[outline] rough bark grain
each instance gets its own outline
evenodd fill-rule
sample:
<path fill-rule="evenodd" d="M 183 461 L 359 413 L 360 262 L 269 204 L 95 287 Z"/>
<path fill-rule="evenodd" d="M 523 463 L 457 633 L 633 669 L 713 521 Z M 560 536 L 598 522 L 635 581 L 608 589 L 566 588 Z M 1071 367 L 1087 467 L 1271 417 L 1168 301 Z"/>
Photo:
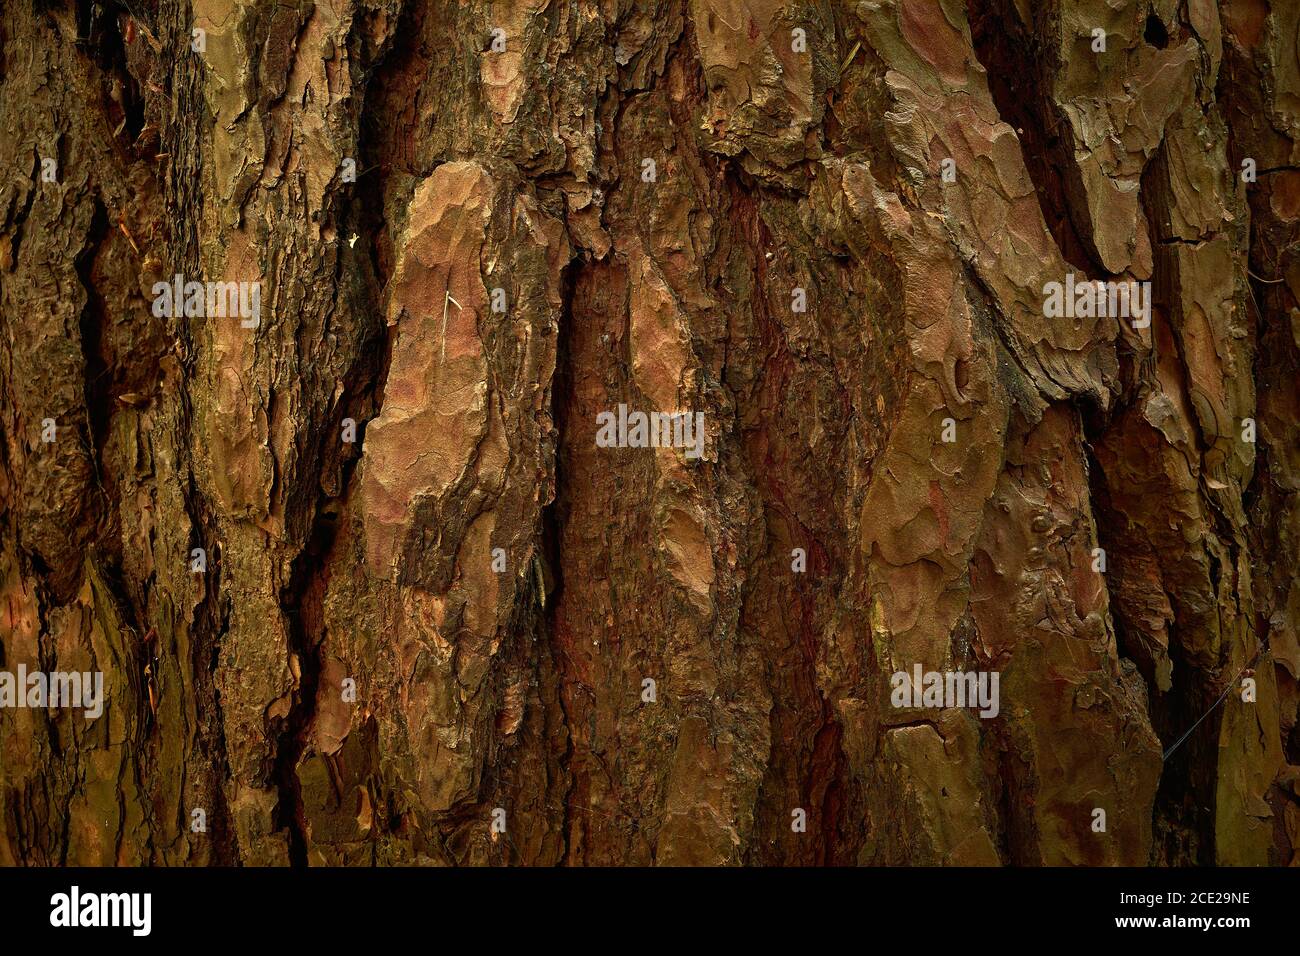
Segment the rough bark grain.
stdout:
<path fill-rule="evenodd" d="M 107 702 L 97 721 L 74 709 L 0 708 L 0 864 L 906 864 L 1280 865 L 1300 863 L 1300 588 L 1300 5 L 1272 0 L 323 0 L 4 0 L 0 29 L 0 670 L 103 671 Z M 1042 289 L 1067 275 L 1153 283 L 1153 322 L 1045 316 Z M 922 669 L 999 672 L 1000 713 L 893 707 L 890 675 Z M 673 448 L 599 448 L 595 416 L 619 407 L 705 414 L 704 456 Z M 173 277 L 261 284 L 262 321 L 155 316 L 153 285 Z"/>

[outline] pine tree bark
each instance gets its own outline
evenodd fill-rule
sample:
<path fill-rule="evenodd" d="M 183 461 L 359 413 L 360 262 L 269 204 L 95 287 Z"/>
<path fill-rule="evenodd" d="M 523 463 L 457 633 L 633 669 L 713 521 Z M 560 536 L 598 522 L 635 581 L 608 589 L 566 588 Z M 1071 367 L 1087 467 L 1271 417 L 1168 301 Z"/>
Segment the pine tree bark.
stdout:
<path fill-rule="evenodd" d="M 102 671 L 104 711 L 0 707 L 0 864 L 905 864 L 1282 865 L 1300 860 L 1300 589 L 1294 587 L 1300 531 L 1300 6 L 1268 0 L 821 0 L 341 0 L 296 4 L 231 0 L 6 0 L 0 27 L 0 670 Z M 1000 674 L 1000 712 L 893 706 L 890 675 L 916 667 Z M 1103 316 L 1047 317 L 1043 289 L 1066 277 L 1153 283 L 1151 326 Z M 704 413 L 704 451 L 599 446 L 597 416 L 619 408 Z M 261 320 L 156 315 L 156 283 L 187 280 L 260 284 Z"/>

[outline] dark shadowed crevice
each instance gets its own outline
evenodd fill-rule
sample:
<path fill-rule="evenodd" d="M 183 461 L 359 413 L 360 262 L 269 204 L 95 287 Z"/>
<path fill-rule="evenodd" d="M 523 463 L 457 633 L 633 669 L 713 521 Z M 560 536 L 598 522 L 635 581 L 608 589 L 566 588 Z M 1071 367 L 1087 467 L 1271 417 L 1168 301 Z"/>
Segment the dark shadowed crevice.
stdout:
<path fill-rule="evenodd" d="M 213 861 L 223 866 L 239 863 L 238 842 L 223 783 L 231 778 L 225 735 L 225 724 L 216 678 L 219 665 L 221 637 L 227 632 L 229 609 L 221 594 L 221 560 L 212 560 L 218 553 L 215 534 L 216 519 L 190 473 L 183 497 L 185 512 L 193 532 L 189 547 L 203 547 L 208 555 L 208 571 L 199 577 L 204 590 L 189 625 L 191 644 L 190 666 L 194 675 L 195 712 L 199 716 L 196 730 L 197 748 L 206 761 L 203 794 L 214 803 L 208 814 L 209 838 L 213 846 Z M 181 558 L 188 564 L 188 554 Z"/>
<path fill-rule="evenodd" d="M 290 578 L 280 595 L 291 652 L 297 659 L 299 671 L 288 714 L 278 728 L 272 776 L 279 798 L 274 817 L 275 828 L 288 832 L 290 864 L 299 867 L 308 865 L 308 830 L 298 769 L 311 755 L 318 696 L 325 652 L 325 600 L 334 541 L 352 499 L 356 469 L 364 449 L 367 425 L 381 412 L 397 329 L 384 323 L 387 265 L 378 241 L 388 227 L 383 215 L 387 178 L 375 155 L 374 128 L 361 124 L 356 150 L 357 179 L 337 201 L 340 232 L 359 236 L 359 244 L 343 247 L 336 279 L 339 295 L 362 324 L 356 358 L 344 379 L 348 385 L 314 435 L 313 455 L 322 469 L 338 475 L 337 484 L 317 495 L 305 545 L 290 564 Z M 344 420 L 355 421 L 355 442 L 342 442 Z"/>
<path fill-rule="evenodd" d="M 1163 22 L 1157 14 L 1153 13 L 1147 17 L 1144 29 L 1143 38 L 1146 43 L 1158 49 L 1164 49 L 1168 47 L 1169 41 L 1169 33 Z"/>
<path fill-rule="evenodd" d="M 124 142 L 135 142 L 144 124 L 144 101 L 137 83 L 128 66 L 127 60 L 126 41 L 121 32 L 122 24 L 135 17 L 127 5 L 117 0 L 100 0 L 89 5 L 97 8 L 101 31 L 91 42 L 97 41 L 95 48 L 95 59 L 102 72 L 100 76 L 105 113 L 114 132 L 120 131 Z"/>
<path fill-rule="evenodd" d="M 1091 274 L 1101 273 L 1072 218 L 1066 183 L 1071 145 L 1063 141 L 1058 132 L 1062 123 L 1044 90 L 1050 89 L 1050 77 L 1044 77 L 1039 40 L 1024 30 L 1010 0 L 971 0 L 968 8 L 975 52 L 986 73 L 989 89 L 1001 119 L 1016 130 L 1025 162 L 1044 220 L 1064 259 L 1078 270 Z"/>
<path fill-rule="evenodd" d="M 332 548 L 352 489 L 359 453 L 338 462 L 334 451 L 325 449 L 326 467 L 340 468 L 340 497 L 319 496 L 306 544 L 291 563 L 289 583 L 280 591 L 280 602 L 286 621 L 290 652 L 297 658 L 299 673 L 289 712 L 278 731 L 272 776 L 279 795 L 274 821 L 276 828 L 288 831 L 291 866 L 307 866 L 308 852 L 307 828 L 298 769 L 310 754 L 311 738 L 314 733 L 318 691 L 323 667 L 325 625 L 324 602 L 328 587 Z M 357 423 L 357 448 L 363 447 L 366 418 L 363 413 L 378 414 L 392 346 L 380 329 L 374 329 L 361 353 L 362 359 L 348 379 L 359 387 L 343 396 L 325 430 L 328 442 L 341 435 L 342 419 L 352 417 Z"/>
<path fill-rule="evenodd" d="M 566 480 L 565 445 L 571 439 L 570 405 L 575 401 L 572 346 L 573 308 L 579 276 L 587 264 L 582 258 L 573 258 L 564 269 L 561 286 L 562 304 L 557 330 L 555 366 L 551 386 L 551 413 L 555 431 L 554 470 L 554 492 L 551 500 L 541 510 L 541 555 L 546 572 L 545 589 L 545 607 L 541 623 L 541 637 L 546 643 L 545 660 L 538 660 L 538 667 L 554 668 L 560 691 L 556 696 L 555 707 L 561 724 L 565 727 L 566 746 L 559 762 L 561 776 L 566 782 L 561 796 L 560 825 L 562 848 L 559 859 L 562 864 L 571 864 L 573 764 L 576 750 L 562 686 L 567 680 L 564 649 L 556 639 L 560 631 L 556 618 L 564 595 L 564 557 L 562 545 L 564 528 L 569 518 L 571 488 Z"/>
<path fill-rule="evenodd" d="M 1171 688 L 1161 692 L 1139 638 L 1144 620 L 1130 618 L 1123 600 L 1117 597 L 1113 583 L 1143 574 L 1142 565 L 1152 557 L 1135 551 L 1132 536 L 1141 532 L 1112 500 L 1112 489 L 1094 449 L 1112 428 L 1126 427 L 1121 417 L 1103 424 L 1104 415 L 1093 408 L 1084 413 L 1090 492 L 1099 545 L 1107 556 L 1106 584 L 1111 589 L 1110 608 L 1117 646 L 1122 656 L 1136 663 L 1147 688 L 1148 718 L 1163 750 L 1167 750 L 1208 711 L 1215 690 L 1200 666 L 1188 658 L 1179 638 L 1178 598 L 1170 597 L 1175 619 L 1168 623 L 1168 656 L 1172 667 Z M 1208 716 L 1165 763 L 1161 771 L 1153 811 L 1153 861 L 1161 865 L 1214 864 L 1213 784 L 1217 762 L 1217 739 L 1221 713 Z M 1165 573 L 1171 573 L 1166 552 L 1153 553 Z"/>
<path fill-rule="evenodd" d="M 548 634 L 553 615 L 563 593 L 564 567 L 561 543 L 563 526 L 567 519 L 568 489 L 565 479 L 563 445 L 569 433 L 570 399 L 574 385 L 570 339 L 573 316 L 572 309 L 578 275 L 584 267 L 583 260 L 576 258 L 564 267 L 561 283 L 562 306 L 556 334 L 556 355 L 551 387 L 551 412 L 555 436 L 554 491 L 551 500 L 541 510 L 541 550 L 548 576 L 546 588 Z"/>
<path fill-rule="evenodd" d="M 113 370 L 109 366 L 103 351 L 103 333 L 109 319 L 105 303 L 97 287 L 93 273 L 97 256 L 109 233 L 110 226 L 104 205 L 97 201 L 85 247 L 74 263 L 87 298 L 80 315 L 81 346 L 85 368 L 84 396 L 86 409 L 88 450 L 95 468 L 97 496 L 96 511 L 112 498 L 112 489 L 104 486 L 104 482 L 112 478 L 106 474 L 103 459 L 103 451 L 108 432 L 112 409 Z"/>
<path fill-rule="evenodd" d="M 323 573 L 327 565 L 326 559 L 337 529 L 333 514 L 323 511 L 318 515 L 307 545 L 292 563 L 289 584 L 281 591 L 280 598 L 287 624 L 290 653 L 297 657 L 299 674 L 292 705 L 279 733 L 273 775 L 279 794 L 275 817 L 275 828 L 288 830 L 290 864 L 299 867 L 307 865 L 307 828 L 297 768 L 307 754 L 316 710 L 317 693 L 322 666 L 323 600 L 327 578 Z"/>

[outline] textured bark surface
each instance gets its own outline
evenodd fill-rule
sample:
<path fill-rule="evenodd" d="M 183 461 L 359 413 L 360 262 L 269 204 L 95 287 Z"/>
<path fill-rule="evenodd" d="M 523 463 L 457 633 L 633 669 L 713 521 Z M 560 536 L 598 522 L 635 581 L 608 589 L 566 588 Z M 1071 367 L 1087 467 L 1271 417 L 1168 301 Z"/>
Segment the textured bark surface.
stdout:
<path fill-rule="evenodd" d="M 0 14 L 0 669 L 104 672 L 106 703 L 97 721 L 74 709 L 0 708 L 0 864 L 1291 864 L 1300 861 L 1300 588 L 1300 4 L 1267 0 L 584 0 L 266 0 L 4 0 Z M 1067 275 L 1153 283 L 1151 327 L 1111 317 L 1047 318 L 1043 287 Z M 179 274 L 198 281 L 261 282 L 262 321 L 155 316 L 153 284 Z M 922 670 L 999 672 L 1000 712 L 892 706 L 891 674 Z M 705 449 L 599 447 L 596 416 L 619 407 L 704 414 Z"/>

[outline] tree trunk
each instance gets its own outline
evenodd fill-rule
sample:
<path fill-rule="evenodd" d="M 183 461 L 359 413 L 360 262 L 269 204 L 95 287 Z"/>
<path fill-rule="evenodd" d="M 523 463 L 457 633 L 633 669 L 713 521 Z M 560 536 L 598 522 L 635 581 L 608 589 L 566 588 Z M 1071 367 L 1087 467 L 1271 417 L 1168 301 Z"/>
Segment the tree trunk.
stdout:
<path fill-rule="evenodd" d="M 0 30 L 0 669 L 14 676 L 0 712 L 0 864 L 1287 864 L 1300 860 L 1300 590 L 1294 586 L 1300 537 L 1300 5 L 1263 0 L 820 0 L 342 0 L 297 4 L 235 0 L 4 0 Z M 103 674 L 103 707 L 27 704 L 25 672 Z M 1140 284 L 1097 316 L 1086 280 Z M 653 437 L 638 428 L 646 412 L 683 413 Z M 953 699 L 968 673 L 992 700 Z M 1082 291 L 1053 308 L 1051 283 Z"/>

